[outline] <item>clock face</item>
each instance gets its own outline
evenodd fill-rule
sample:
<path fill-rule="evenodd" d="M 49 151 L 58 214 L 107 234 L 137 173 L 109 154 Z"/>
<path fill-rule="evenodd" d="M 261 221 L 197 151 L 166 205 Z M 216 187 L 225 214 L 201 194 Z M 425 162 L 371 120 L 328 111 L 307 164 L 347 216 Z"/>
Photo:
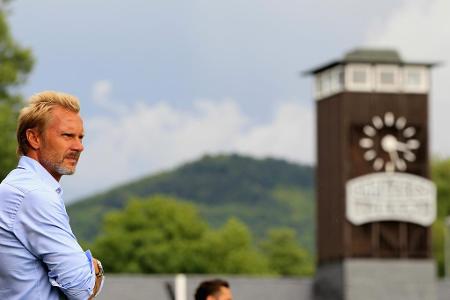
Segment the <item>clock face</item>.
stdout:
<path fill-rule="evenodd" d="M 364 151 L 363 158 L 370 163 L 375 171 L 384 171 L 388 172 L 401 171 L 403 172 L 407 170 L 408 162 L 412 162 L 416 160 L 416 152 L 421 145 L 416 136 L 417 131 L 415 127 L 409 125 L 405 117 L 401 116 L 397 118 L 392 112 L 386 112 L 383 116 L 375 115 L 367 125 L 363 126 L 362 131 L 363 137 L 359 139 L 359 145 Z"/>

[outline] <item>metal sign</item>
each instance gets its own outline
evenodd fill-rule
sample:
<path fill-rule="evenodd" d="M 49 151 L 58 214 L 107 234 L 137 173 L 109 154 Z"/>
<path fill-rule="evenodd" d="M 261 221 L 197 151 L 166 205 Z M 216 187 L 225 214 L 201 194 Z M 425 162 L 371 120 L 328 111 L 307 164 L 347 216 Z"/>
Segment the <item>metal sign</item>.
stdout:
<path fill-rule="evenodd" d="M 346 185 L 346 216 L 349 221 L 356 225 L 379 221 L 398 221 L 415 223 L 424 226 L 428 226 L 432 224 L 436 217 L 436 188 L 433 182 L 422 177 L 406 173 L 388 172 L 382 172 L 362 176 L 349 180 Z"/>

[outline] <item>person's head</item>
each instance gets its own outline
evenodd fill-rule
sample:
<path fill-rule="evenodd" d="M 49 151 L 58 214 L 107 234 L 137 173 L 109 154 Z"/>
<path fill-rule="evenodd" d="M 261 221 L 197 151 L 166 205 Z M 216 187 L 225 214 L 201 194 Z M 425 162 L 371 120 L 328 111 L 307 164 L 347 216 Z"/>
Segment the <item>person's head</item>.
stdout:
<path fill-rule="evenodd" d="M 215 279 L 213 280 L 205 281 L 201 282 L 197 289 L 195 293 L 195 300 L 232 300 L 232 296 L 230 287 L 227 281 L 219 279 Z"/>
<path fill-rule="evenodd" d="M 45 91 L 34 95 L 29 100 L 28 105 L 21 110 L 18 120 L 17 133 L 18 146 L 17 151 L 18 155 L 26 155 L 38 161 L 56 180 L 60 179 L 62 175 L 69 175 L 74 173 L 80 154 L 83 150 L 82 139 L 84 135 L 83 122 L 79 114 L 80 109 L 79 100 L 74 96 L 60 92 L 50 91 Z"/>

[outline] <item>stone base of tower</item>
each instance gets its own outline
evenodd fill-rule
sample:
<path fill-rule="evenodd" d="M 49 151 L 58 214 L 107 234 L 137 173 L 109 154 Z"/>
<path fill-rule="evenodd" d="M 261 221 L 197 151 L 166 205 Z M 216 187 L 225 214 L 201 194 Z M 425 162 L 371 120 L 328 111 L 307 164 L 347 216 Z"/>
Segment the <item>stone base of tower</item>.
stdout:
<path fill-rule="evenodd" d="M 314 284 L 314 300 L 378 300 L 382 299 L 387 300 L 436 300 L 436 269 L 434 260 L 430 259 L 419 259 L 415 260 L 409 259 L 346 259 L 340 262 L 321 265 L 317 271 Z"/>

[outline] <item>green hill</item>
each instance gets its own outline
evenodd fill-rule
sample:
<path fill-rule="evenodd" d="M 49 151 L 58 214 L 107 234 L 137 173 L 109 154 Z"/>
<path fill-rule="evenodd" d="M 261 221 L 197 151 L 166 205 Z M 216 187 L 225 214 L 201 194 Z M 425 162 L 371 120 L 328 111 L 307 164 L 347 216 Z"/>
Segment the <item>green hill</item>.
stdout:
<path fill-rule="evenodd" d="M 201 213 L 213 227 L 221 226 L 229 217 L 234 216 L 245 222 L 255 235 L 256 239 L 260 238 L 271 227 L 290 227 L 296 230 L 300 240 L 305 247 L 312 251 L 314 243 L 314 207 L 313 196 L 314 172 L 312 167 L 299 165 L 276 159 L 257 159 L 235 155 L 221 155 L 219 156 L 206 156 L 197 161 L 185 164 L 173 170 L 144 178 L 115 188 L 103 193 L 79 201 L 69 206 L 68 211 L 71 221 L 72 228 L 80 240 L 92 241 L 99 232 L 103 215 L 109 211 L 122 208 L 130 197 L 145 197 L 156 194 L 164 194 L 173 196 L 193 202 L 198 206 Z"/>

